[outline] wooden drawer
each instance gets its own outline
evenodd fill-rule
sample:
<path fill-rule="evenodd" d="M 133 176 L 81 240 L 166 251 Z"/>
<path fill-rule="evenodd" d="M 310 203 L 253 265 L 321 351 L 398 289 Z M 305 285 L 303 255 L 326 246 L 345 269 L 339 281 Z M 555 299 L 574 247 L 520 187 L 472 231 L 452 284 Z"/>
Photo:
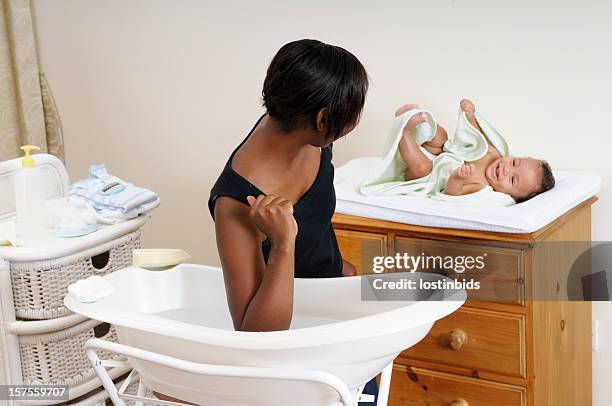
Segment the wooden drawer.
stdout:
<path fill-rule="evenodd" d="M 524 251 L 517 249 L 505 248 L 487 245 L 431 240 L 423 240 L 405 237 L 396 237 L 394 245 L 395 253 L 428 258 L 429 265 L 418 269 L 422 271 L 441 273 L 458 280 L 472 280 L 480 282 L 480 289 L 468 289 L 468 299 L 474 300 L 498 302 L 512 304 L 525 305 L 525 282 Z M 458 260 L 471 262 L 463 265 L 463 272 L 458 268 L 453 269 L 445 264 L 450 264 L 447 258 L 453 258 L 454 263 L 459 264 Z M 469 256 L 473 260 L 466 260 Z M 472 269 L 467 269 L 468 264 Z M 480 264 L 484 265 L 479 268 Z"/>
<path fill-rule="evenodd" d="M 430 332 L 423 340 L 413 347 L 403 352 L 396 362 L 401 363 L 412 364 L 412 360 L 420 360 L 442 365 L 452 366 L 451 371 L 471 376 L 485 376 L 495 374 L 519 378 L 526 378 L 525 329 L 525 316 L 520 314 L 505 313 L 469 308 L 464 306 L 454 313 L 436 322 Z"/>
<path fill-rule="evenodd" d="M 372 273 L 372 269 L 371 265 L 375 256 L 386 256 L 388 251 L 387 248 L 387 234 L 382 234 L 370 233 L 348 230 L 336 229 L 335 232 L 340 250 L 343 258 L 355 266 L 358 275 L 363 274 Z"/>
<path fill-rule="evenodd" d="M 526 392 L 525 388 L 464 377 L 417 368 L 413 368 L 400 365 L 394 365 L 388 406 L 522 406 L 526 405 Z"/>

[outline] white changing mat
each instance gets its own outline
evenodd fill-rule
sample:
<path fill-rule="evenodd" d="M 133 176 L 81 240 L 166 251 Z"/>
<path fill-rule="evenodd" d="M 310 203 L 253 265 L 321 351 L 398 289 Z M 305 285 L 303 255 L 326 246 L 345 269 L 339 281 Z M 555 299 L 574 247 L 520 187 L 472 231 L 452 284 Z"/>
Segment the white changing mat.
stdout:
<path fill-rule="evenodd" d="M 598 193 L 601 189 L 602 179 L 597 173 L 579 171 L 553 171 L 557 182 L 554 188 L 523 203 L 505 207 L 479 205 L 473 202 L 467 203 L 438 201 L 427 198 L 404 195 L 390 196 L 364 196 L 357 191 L 361 178 L 382 158 L 357 158 L 336 169 L 334 182 L 337 201 L 335 212 L 422 226 L 452 228 L 511 233 L 530 233 L 540 229 L 577 205 Z"/>

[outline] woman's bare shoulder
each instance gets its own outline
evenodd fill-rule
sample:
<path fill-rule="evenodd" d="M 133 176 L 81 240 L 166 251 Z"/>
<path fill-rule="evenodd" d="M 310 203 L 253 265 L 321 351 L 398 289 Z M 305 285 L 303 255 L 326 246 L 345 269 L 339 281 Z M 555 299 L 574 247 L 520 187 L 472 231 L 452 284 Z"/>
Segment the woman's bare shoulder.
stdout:
<path fill-rule="evenodd" d="M 250 217 L 250 207 L 247 205 L 233 198 L 225 196 L 221 196 L 216 199 L 214 208 L 215 212 L 215 226 L 216 232 L 225 235 L 229 235 L 247 237 L 248 239 L 255 238 L 255 240 L 261 240 L 261 234 L 252 221 Z"/>
<path fill-rule="evenodd" d="M 229 196 L 220 196 L 215 199 L 214 205 L 215 223 L 217 225 L 229 222 L 227 221 L 236 222 L 242 222 L 249 219 L 249 206 Z"/>

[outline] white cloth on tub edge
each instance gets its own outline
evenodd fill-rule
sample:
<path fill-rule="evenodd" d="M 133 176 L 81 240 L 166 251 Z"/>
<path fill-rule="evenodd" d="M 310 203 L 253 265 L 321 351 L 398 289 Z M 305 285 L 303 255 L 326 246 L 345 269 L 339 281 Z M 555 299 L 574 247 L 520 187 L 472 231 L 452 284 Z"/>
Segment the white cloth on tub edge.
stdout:
<path fill-rule="evenodd" d="M 76 300 L 83 303 L 91 303 L 111 295 L 114 291 L 114 286 L 100 275 L 93 275 L 73 283 L 68 286 L 68 293 Z"/>

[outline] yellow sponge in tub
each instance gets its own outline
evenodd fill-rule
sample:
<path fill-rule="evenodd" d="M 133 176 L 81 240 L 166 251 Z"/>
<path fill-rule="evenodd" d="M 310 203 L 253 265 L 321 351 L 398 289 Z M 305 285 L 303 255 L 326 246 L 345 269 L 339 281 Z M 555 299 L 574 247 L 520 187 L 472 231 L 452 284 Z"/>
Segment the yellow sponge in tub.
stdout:
<path fill-rule="evenodd" d="M 182 250 L 178 249 L 137 249 L 133 251 L 133 266 L 142 268 L 146 268 L 150 270 L 163 270 L 180 264 L 185 262 L 191 258 L 189 254 Z"/>
<path fill-rule="evenodd" d="M 114 291 L 114 286 L 102 277 L 98 275 L 93 275 L 69 285 L 68 290 L 69 294 L 76 300 L 83 303 L 90 303 L 95 302 L 103 298 L 111 295 Z"/>

